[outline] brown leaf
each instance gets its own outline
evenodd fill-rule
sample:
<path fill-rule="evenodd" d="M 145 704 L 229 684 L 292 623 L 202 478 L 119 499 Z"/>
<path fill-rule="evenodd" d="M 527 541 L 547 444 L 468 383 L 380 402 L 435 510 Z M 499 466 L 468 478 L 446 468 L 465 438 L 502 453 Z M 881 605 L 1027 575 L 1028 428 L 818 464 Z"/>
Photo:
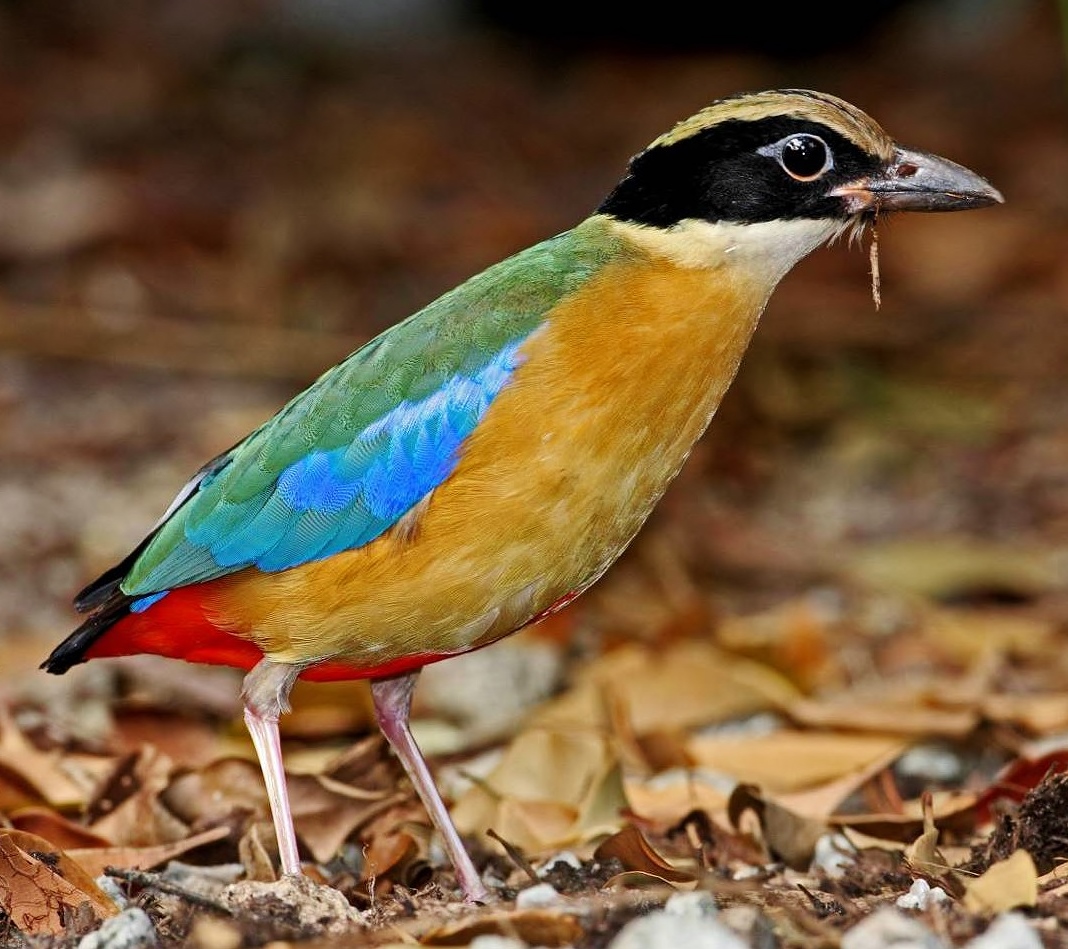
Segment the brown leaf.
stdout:
<path fill-rule="evenodd" d="M 938 848 L 939 834 L 935 821 L 932 794 L 925 792 L 920 800 L 923 811 L 923 831 L 905 850 L 904 855 L 907 865 L 917 872 L 942 884 L 948 892 L 958 895 L 960 889 L 954 876 L 950 872 L 950 864 Z"/>
<path fill-rule="evenodd" d="M 831 819 L 835 812 L 843 802 L 885 771 L 901 755 L 902 749 L 898 746 L 889 746 L 885 754 L 872 760 L 869 764 L 829 782 L 812 788 L 786 793 L 778 793 L 774 796 L 780 804 L 803 816 L 824 820 Z"/>
<path fill-rule="evenodd" d="M 40 751 L 27 740 L 8 713 L 6 708 L 0 703 L 0 792 L 4 797 L 4 803 L 13 807 L 44 802 L 63 809 L 83 804 L 87 797 L 87 789 L 76 783 L 62 767 L 60 753 L 56 751 Z"/>
<path fill-rule="evenodd" d="M 317 861 L 326 861 L 333 857 L 348 838 L 380 813 L 408 799 L 408 792 L 365 791 L 323 776 L 294 775 L 289 778 L 289 791 L 295 827 L 299 837 Z"/>
<path fill-rule="evenodd" d="M 537 853 L 552 847 L 566 846 L 617 829 L 619 812 L 626 806 L 616 752 L 607 737 L 597 731 L 558 727 L 532 727 L 515 738 L 491 774 L 464 793 L 451 810 L 460 832 L 483 833 L 491 827 L 521 849 Z"/>
<path fill-rule="evenodd" d="M 689 640 L 658 651 L 636 646 L 618 649 L 599 658 L 584 671 L 577 685 L 559 700 L 548 704 L 533 719 L 544 726 L 608 724 L 604 699 L 606 692 L 622 704 L 635 734 L 640 736 L 649 731 L 688 727 L 783 705 L 797 699 L 798 693 L 787 680 L 766 666 L 725 653 L 709 643 Z"/>
<path fill-rule="evenodd" d="M 227 757 L 218 759 L 201 768 L 183 771 L 168 782 L 159 797 L 173 814 L 187 824 L 192 825 L 216 822 L 228 818 L 236 811 L 241 810 L 263 817 L 269 816 L 269 807 L 260 769 L 256 764 L 243 758 Z"/>
<path fill-rule="evenodd" d="M 1058 587 L 1063 581 L 1056 551 L 985 543 L 974 540 L 939 537 L 915 538 L 854 550 L 842 567 L 862 585 L 943 599 L 977 590 L 1008 590 L 1030 597 Z"/>
<path fill-rule="evenodd" d="M 199 847 L 225 839 L 231 834 L 230 827 L 217 826 L 171 843 L 138 847 L 134 846 L 90 848 L 72 848 L 66 852 L 94 877 L 101 875 L 108 866 L 132 869 L 150 869 L 165 863 Z"/>
<path fill-rule="evenodd" d="M 965 737 L 978 725 L 980 717 L 978 708 L 947 708 L 937 706 L 933 700 L 939 689 L 935 686 L 912 690 L 903 689 L 899 683 L 894 683 L 885 694 L 872 694 L 869 690 L 838 693 L 832 699 L 820 700 L 803 699 L 792 704 L 787 711 L 796 723 L 815 728 L 830 728 L 895 735 L 941 736 L 955 738 Z"/>
<path fill-rule="evenodd" d="M 564 947 L 578 943 L 583 936 L 583 928 L 574 917 L 563 912 L 537 909 L 493 913 L 464 919 L 438 927 L 424 934 L 420 940 L 422 945 L 443 946 L 467 946 L 479 936 L 494 935 L 514 938 L 530 945 L 549 947 Z"/>
<path fill-rule="evenodd" d="M 784 729 L 767 735 L 694 738 L 689 745 L 689 751 L 700 766 L 725 773 L 739 781 L 759 785 L 771 791 L 786 792 L 810 788 L 851 774 L 864 772 L 875 762 L 882 762 L 888 757 L 905 749 L 905 742 L 894 736 L 857 734 L 815 733 Z"/>
<path fill-rule="evenodd" d="M 666 778 L 662 774 L 653 781 L 628 780 L 624 786 L 630 811 L 644 820 L 663 826 L 673 825 L 693 811 L 700 811 L 713 815 L 725 812 L 728 796 L 718 788 L 700 779 L 699 775 L 677 769 Z"/>
<path fill-rule="evenodd" d="M 254 821 L 249 824 L 238 845 L 239 859 L 245 870 L 245 880 L 271 882 L 278 878 L 275 868 L 277 845 L 272 824 L 266 821 Z"/>
<path fill-rule="evenodd" d="M 171 760 L 150 746 L 144 746 L 139 752 L 121 759 L 90 801 L 87 818 L 91 830 L 122 846 L 152 846 L 164 842 L 174 842 L 187 837 L 189 828 L 161 802 L 160 795 L 170 779 L 172 768 Z"/>
<path fill-rule="evenodd" d="M 982 701 L 981 707 L 985 717 L 994 722 L 1000 722 L 1021 727 L 1031 733 L 1041 735 L 1063 730 L 1068 724 L 1068 694 L 987 695 Z"/>
<path fill-rule="evenodd" d="M 377 814 L 406 798 L 404 793 L 362 789 L 324 776 L 291 774 L 287 778 L 289 799 L 298 836 L 316 860 L 325 861 L 335 855 L 342 843 Z M 170 810 L 188 824 L 198 826 L 230 819 L 234 814 L 244 812 L 265 819 L 271 817 L 259 765 L 242 758 L 223 758 L 202 768 L 179 775 L 164 789 L 162 800 Z"/>
<path fill-rule="evenodd" d="M 82 825 L 63 817 L 55 812 L 43 807 L 28 807 L 11 814 L 9 819 L 13 827 L 19 830 L 34 834 L 47 840 L 54 846 L 62 849 L 98 847 L 106 847 L 112 843 L 109 839 L 91 831 Z"/>
<path fill-rule="evenodd" d="M 649 843 L 637 827 L 628 823 L 622 829 L 599 844 L 594 853 L 598 860 L 618 859 L 626 871 L 639 871 L 672 883 L 690 883 L 696 880 L 695 874 L 690 871 L 677 869 L 656 851 Z"/>
<path fill-rule="evenodd" d="M 808 868 L 812 860 L 816 843 L 828 830 L 826 823 L 799 815 L 771 799 L 764 796 L 759 788 L 753 785 L 739 784 L 731 795 L 728 810 L 731 821 L 735 828 L 739 828 L 742 815 L 751 809 L 759 818 L 762 833 L 769 851 L 793 869 L 802 871 Z"/>
<path fill-rule="evenodd" d="M 921 807 L 915 802 L 906 802 L 904 812 L 887 814 L 877 813 L 832 815 L 827 821 L 835 827 L 854 829 L 870 837 L 910 844 L 924 831 L 924 818 Z M 976 810 L 978 795 L 970 792 L 946 792 L 933 795 L 933 818 L 938 829 L 962 833 L 971 832 L 977 823 Z"/>
<path fill-rule="evenodd" d="M 361 878 L 366 881 L 387 877 L 397 867 L 410 860 L 418 850 L 417 843 L 411 835 L 402 831 L 396 831 L 388 834 L 384 833 L 377 834 L 372 838 L 365 851 L 365 861 Z"/>
<path fill-rule="evenodd" d="M 84 905 L 88 905 L 98 919 L 113 915 L 119 910 L 84 871 L 70 860 L 60 858 L 47 842 L 28 834 L 15 831 L 0 834 L 0 906 L 20 930 L 28 935 L 58 935 L 64 932 L 66 919 Z M 37 840 L 44 849 L 30 854 L 17 844 L 17 838 L 31 848 Z M 65 879 L 64 871 L 71 874 L 77 882 Z M 86 883 L 87 889 L 83 889 L 77 883 Z"/>
<path fill-rule="evenodd" d="M 16 847 L 33 858 L 44 863 L 52 870 L 87 896 L 98 916 L 103 917 L 114 915 L 118 910 L 111 898 L 104 893 L 96 883 L 94 877 L 77 861 L 47 840 L 32 833 L 16 830 L 2 832 Z"/>

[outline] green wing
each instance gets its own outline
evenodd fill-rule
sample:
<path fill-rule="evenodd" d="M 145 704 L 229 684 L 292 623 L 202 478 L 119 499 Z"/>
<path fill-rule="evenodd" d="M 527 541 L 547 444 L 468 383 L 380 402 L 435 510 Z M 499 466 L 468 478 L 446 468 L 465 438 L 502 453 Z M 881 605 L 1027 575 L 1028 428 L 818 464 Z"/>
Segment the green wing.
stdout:
<path fill-rule="evenodd" d="M 282 570 L 365 544 L 384 532 L 453 471 L 464 439 L 479 425 L 490 403 L 521 361 L 520 344 L 543 324 L 548 311 L 618 252 L 618 244 L 593 222 L 532 247 L 484 271 L 374 339 L 325 374 L 237 446 L 207 465 L 184 487 L 156 529 L 133 556 L 120 584 L 123 593 L 149 601 L 170 588 L 206 581 L 253 565 L 264 571 Z M 96 597 L 92 586 L 82 596 Z"/>

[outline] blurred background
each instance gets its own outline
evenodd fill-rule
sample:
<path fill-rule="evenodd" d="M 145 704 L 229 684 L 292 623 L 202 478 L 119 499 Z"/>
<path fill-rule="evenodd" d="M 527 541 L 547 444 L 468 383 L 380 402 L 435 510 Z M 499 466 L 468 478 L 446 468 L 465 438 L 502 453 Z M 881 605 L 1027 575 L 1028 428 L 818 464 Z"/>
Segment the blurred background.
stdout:
<path fill-rule="evenodd" d="M 361 343 L 484 266 L 584 218 L 623 172 L 627 158 L 672 124 L 720 96 L 747 89 L 800 85 L 838 94 L 870 112 L 899 139 L 973 167 L 1005 192 L 1007 205 L 981 213 L 904 219 L 879 228 L 883 307 L 873 306 L 865 249 L 840 245 L 805 260 L 780 287 L 720 416 L 634 548 L 601 585 L 560 619 L 558 634 L 647 639 L 712 628 L 720 617 L 797 601 L 827 604 L 872 586 L 951 602 L 1033 607 L 1068 620 L 1068 152 L 1062 24 L 1051 0 L 883 0 L 849 8 L 736 6 L 666 0 L 628 12 L 625 4 L 435 0 L 65 0 L 0 3 L 0 626 L 8 671 L 33 668 L 75 621 L 70 596 L 137 543 L 191 471 L 274 412 L 292 394 Z"/>

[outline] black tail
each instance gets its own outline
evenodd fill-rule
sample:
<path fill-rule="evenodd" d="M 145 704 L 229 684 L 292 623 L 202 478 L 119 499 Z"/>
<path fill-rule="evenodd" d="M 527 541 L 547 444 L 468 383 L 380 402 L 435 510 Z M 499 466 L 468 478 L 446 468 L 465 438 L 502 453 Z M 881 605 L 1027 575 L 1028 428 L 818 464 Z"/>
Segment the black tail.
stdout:
<path fill-rule="evenodd" d="M 117 580 L 106 596 L 102 594 L 97 598 L 98 608 L 70 636 L 57 646 L 42 664 L 41 668 L 51 673 L 61 674 L 67 671 L 73 666 L 86 661 L 85 654 L 89 647 L 117 622 L 130 613 L 130 605 L 134 599 L 119 591 Z"/>
<path fill-rule="evenodd" d="M 73 601 L 76 611 L 83 613 L 93 611 L 107 603 L 117 595 L 121 596 L 120 585 L 132 568 L 135 562 L 156 534 L 154 530 L 128 555 L 119 563 L 107 570 L 78 593 Z"/>

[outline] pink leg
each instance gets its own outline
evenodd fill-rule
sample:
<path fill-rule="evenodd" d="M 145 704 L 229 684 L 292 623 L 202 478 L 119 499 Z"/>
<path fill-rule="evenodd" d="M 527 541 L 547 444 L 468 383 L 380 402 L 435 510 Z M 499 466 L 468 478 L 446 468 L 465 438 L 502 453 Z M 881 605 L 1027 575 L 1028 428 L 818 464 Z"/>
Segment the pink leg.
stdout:
<path fill-rule="evenodd" d="M 411 699 L 418 676 L 418 671 L 406 675 L 371 681 L 371 688 L 376 715 L 381 729 L 405 768 L 434 825 L 442 836 L 445 850 L 453 865 L 467 902 L 488 902 L 489 895 L 461 840 L 437 789 L 425 760 L 410 731 L 409 722 Z"/>
<path fill-rule="evenodd" d="M 276 834 L 282 873 L 289 876 L 300 876 L 302 872 L 288 795 L 278 725 L 279 714 L 288 710 L 288 694 L 299 673 L 299 668 L 277 664 L 264 659 L 246 677 L 243 692 L 245 707 L 244 719 L 257 753 L 267 792 Z"/>

